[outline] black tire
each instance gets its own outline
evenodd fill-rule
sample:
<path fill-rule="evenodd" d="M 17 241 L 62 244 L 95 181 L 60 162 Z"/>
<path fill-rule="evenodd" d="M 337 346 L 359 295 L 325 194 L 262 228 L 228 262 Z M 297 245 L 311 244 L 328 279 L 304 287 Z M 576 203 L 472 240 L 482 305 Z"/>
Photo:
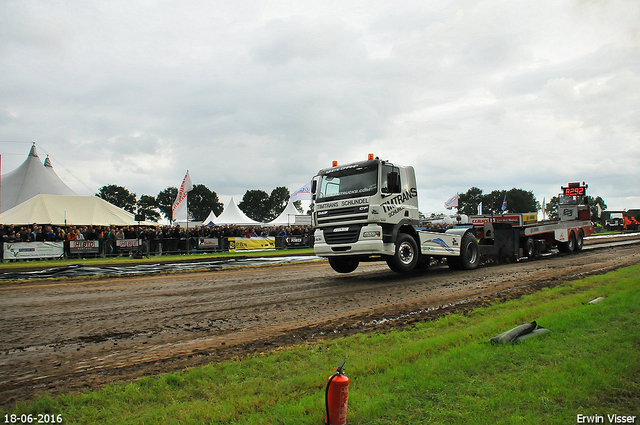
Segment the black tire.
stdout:
<path fill-rule="evenodd" d="M 569 236 L 569 240 L 566 242 L 559 242 L 558 244 L 558 248 L 560 252 L 565 253 L 570 253 L 574 251 L 576 244 L 576 239 L 575 232 L 571 231 Z"/>
<path fill-rule="evenodd" d="M 584 231 L 581 229 L 579 229 L 578 234 L 576 238 L 574 249 L 575 253 L 576 252 L 582 251 L 582 250 L 584 246 Z"/>
<path fill-rule="evenodd" d="M 418 263 L 420 255 L 415 239 L 409 235 L 401 232 L 396 240 L 394 256 L 387 261 L 387 263 L 393 272 L 404 273 L 412 272 Z"/>
<path fill-rule="evenodd" d="M 524 256 L 529 258 L 533 258 L 535 255 L 534 243 L 533 238 L 529 237 L 525 240 L 523 247 L 523 252 Z"/>
<path fill-rule="evenodd" d="M 458 259 L 458 264 L 459 268 L 466 270 L 470 270 L 475 269 L 478 267 L 480 260 L 480 256 L 479 245 L 477 240 L 474 235 L 470 233 L 466 233 L 462 239 L 460 250 L 460 256 Z"/>
<path fill-rule="evenodd" d="M 333 270 L 339 273 L 350 273 L 357 269 L 359 264 L 359 260 L 349 257 L 328 257 L 329 263 Z"/>

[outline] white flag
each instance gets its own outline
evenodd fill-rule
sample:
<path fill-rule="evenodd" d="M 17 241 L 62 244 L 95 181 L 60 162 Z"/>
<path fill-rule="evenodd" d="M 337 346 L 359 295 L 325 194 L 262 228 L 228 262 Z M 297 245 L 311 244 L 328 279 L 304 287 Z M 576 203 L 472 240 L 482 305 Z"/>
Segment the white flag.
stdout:
<path fill-rule="evenodd" d="M 312 199 L 311 192 L 311 182 L 310 182 L 305 185 L 299 189 L 294 192 L 290 197 L 289 202 L 294 202 L 300 200 L 308 200 Z"/>
<path fill-rule="evenodd" d="M 446 201 L 444 205 L 446 209 L 451 209 L 455 207 L 456 209 L 458 206 L 458 195 L 456 192 L 456 195 Z"/>
<path fill-rule="evenodd" d="M 187 193 L 193 189 L 193 185 L 190 178 L 188 170 L 179 189 L 177 197 L 172 207 L 172 217 L 173 221 L 187 221 Z"/>
<path fill-rule="evenodd" d="M 482 202 L 480 202 L 477 209 L 477 215 L 482 215 Z"/>

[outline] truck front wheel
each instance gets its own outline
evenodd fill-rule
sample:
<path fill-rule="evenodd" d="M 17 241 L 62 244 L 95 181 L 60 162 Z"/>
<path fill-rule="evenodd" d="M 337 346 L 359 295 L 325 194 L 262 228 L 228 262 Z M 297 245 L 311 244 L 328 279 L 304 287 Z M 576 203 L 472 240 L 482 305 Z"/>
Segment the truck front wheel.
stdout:
<path fill-rule="evenodd" d="M 415 239 L 409 235 L 401 232 L 398 236 L 395 246 L 395 255 L 387 261 L 388 266 L 394 271 L 400 273 L 410 273 L 416 266 L 419 259 L 419 253 Z"/>
<path fill-rule="evenodd" d="M 350 273 L 354 271 L 358 267 L 359 263 L 357 259 L 346 257 L 328 257 L 329 263 L 333 270 L 339 273 Z"/>

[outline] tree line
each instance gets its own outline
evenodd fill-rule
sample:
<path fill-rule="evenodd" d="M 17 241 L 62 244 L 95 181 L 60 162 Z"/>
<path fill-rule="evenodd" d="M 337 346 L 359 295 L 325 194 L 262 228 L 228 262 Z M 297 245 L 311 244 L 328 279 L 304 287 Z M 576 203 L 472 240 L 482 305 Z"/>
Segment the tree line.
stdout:
<path fill-rule="evenodd" d="M 178 187 L 169 187 L 159 192 L 157 196 L 142 195 L 138 198 L 136 193 L 132 193 L 123 186 L 113 185 L 101 186 L 96 196 L 133 214 L 143 214 L 150 221 L 157 222 L 162 217 L 172 221 L 172 206 L 178 195 Z M 261 222 L 267 222 L 276 218 L 286 207 L 290 197 L 290 191 L 285 187 L 276 187 L 270 194 L 261 190 L 247 190 L 238 206 L 249 218 Z M 220 201 L 216 192 L 201 184 L 196 184 L 188 194 L 188 214 L 195 221 L 202 221 L 206 219 L 212 210 L 217 217 L 222 213 L 224 206 Z M 297 201 L 293 203 L 299 210 L 301 206 L 301 201 Z"/>

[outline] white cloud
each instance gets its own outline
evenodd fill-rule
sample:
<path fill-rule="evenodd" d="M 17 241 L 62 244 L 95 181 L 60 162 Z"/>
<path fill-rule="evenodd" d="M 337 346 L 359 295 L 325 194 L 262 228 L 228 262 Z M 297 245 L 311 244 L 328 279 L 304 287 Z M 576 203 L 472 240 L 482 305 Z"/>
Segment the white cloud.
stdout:
<path fill-rule="evenodd" d="M 62 5 L 42 0 L 0 3 L 0 57 L 4 65 L 0 80 L 0 132 L 3 141 L 34 141 L 51 155 L 57 173 L 80 194 L 94 194 L 102 185 L 119 184 L 138 194 L 156 194 L 168 186 L 178 186 L 187 168 L 196 184 L 204 184 L 225 199 L 255 188 L 270 191 L 278 185 L 295 190 L 335 159 L 343 163 L 363 159 L 370 152 L 393 161 L 414 165 L 418 174 L 421 208 L 425 212 L 442 211 L 444 200 L 475 185 L 487 191 L 517 187 L 533 191 L 541 199 L 556 195 L 560 185 L 576 180 L 588 180 L 592 194 L 602 196 L 611 208 L 632 208 L 640 173 L 640 113 L 639 109 L 640 73 L 640 4 L 629 0 L 506 2 L 471 0 L 439 2 L 265 2 L 108 2 L 69 0 Z M 5 174 L 25 158 L 29 144 L 1 144 Z"/>

